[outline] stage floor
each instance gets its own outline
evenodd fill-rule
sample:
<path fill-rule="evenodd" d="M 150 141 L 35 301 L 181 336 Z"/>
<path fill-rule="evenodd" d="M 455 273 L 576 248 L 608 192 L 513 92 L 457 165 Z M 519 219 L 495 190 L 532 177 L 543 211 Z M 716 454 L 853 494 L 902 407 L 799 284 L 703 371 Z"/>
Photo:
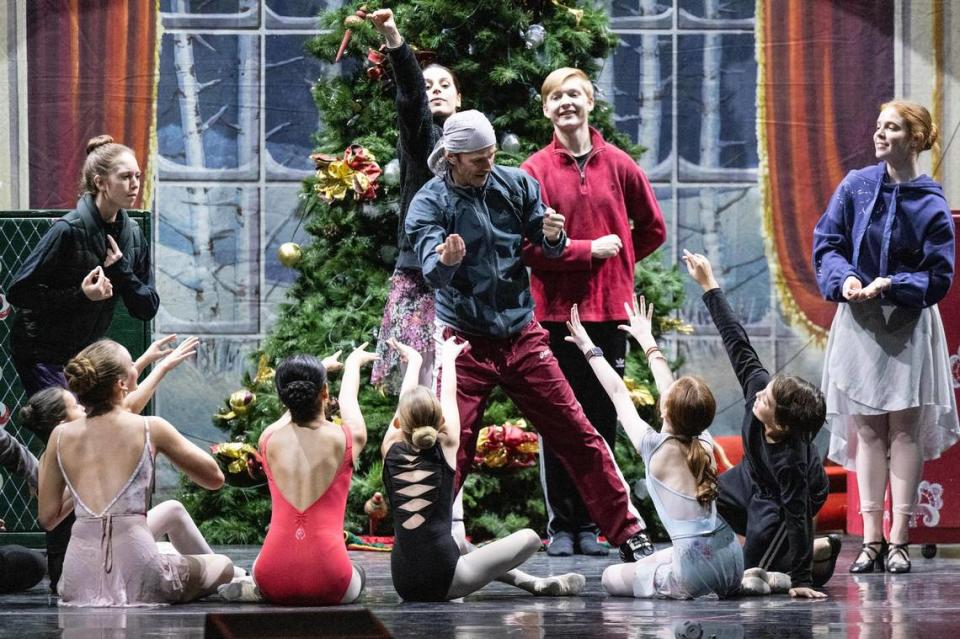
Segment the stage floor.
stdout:
<path fill-rule="evenodd" d="M 913 573 L 894 577 L 882 574 L 855 577 L 845 571 L 855 555 L 858 539 L 847 538 L 836 575 L 827 588 L 829 599 L 822 601 L 791 600 L 788 596 L 688 602 L 638 600 L 606 597 L 600 587 L 600 574 L 615 558 L 551 558 L 540 552 L 524 566 L 534 574 L 557 574 L 576 570 L 588 577 L 587 591 L 579 598 L 536 598 L 501 584 L 490 585 L 461 603 L 425 604 L 402 604 L 391 587 L 388 553 L 354 552 L 351 558 L 364 566 L 368 575 L 367 590 L 360 605 L 371 610 L 396 637 L 458 638 L 462 639 L 566 637 L 609 639 L 649 637 L 673 638 L 675 625 L 691 619 L 702 623 L 703 639 L 745 637 L 809 638 L 844 637 L 861 639 L 884 638 L 945 637 L 960 626 L 960 560 L 941 556 L 928 561 L 919 556 L 919 547 L 912 547 Z M 183 639 L 203 636 L 205 614 L 212 612 L 249 612 L 281 609 L 273 606 L 225 603 L 214 596 L 198 603 L 155 609 L 60 609 L 44 583 L 25 593 L 0 597 L 0 637 L 167 637 Z M 244 546 L 219 548 L 249 570 L 258 548 Z"/>

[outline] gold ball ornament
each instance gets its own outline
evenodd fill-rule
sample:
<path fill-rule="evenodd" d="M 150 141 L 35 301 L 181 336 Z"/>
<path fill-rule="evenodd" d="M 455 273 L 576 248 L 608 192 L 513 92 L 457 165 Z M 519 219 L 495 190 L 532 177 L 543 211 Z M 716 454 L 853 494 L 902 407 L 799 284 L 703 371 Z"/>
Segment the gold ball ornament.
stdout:
<path fill-rule="evenodd" d="M 297 264 L 298 264 L 302 256 L 302 251 L 300 245 L 294 242 L 286 242 L 280 246 L 277 253 L 278 259 L 285 267 L 292 268 Z"/>
<path fill-rule="evenodd" d="M 232 393 L 229 399 L 229 404 L 232 410 L 238 415 L 242 415 L 248 412 L 251 407 L 256 403 L 256 395 L 252 392 L 246 389 L 242 389 Z"/>

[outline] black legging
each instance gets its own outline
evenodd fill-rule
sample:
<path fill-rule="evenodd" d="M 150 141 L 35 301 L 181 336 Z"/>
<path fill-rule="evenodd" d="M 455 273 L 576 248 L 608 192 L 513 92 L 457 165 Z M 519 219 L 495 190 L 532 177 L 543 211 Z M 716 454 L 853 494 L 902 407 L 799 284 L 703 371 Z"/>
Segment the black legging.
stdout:
<path fill-rule="evenodd" d="M 16 545 L 0 546 L 0 594 L 6 594 L 18 592 L 31 588 L 39 583 L 43 578 L 46 572 L 46 561 L 40 552 Z"/>

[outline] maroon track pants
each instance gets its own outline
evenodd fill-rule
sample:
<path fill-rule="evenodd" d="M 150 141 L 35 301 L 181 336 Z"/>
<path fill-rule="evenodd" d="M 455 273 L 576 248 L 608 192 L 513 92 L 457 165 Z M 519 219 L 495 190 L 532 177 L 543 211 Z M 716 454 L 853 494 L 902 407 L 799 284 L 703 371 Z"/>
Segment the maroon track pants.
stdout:
<path fill-rule="evenodd" d="M 458 404 L 461 426 L 460 447 L 458 451 L 456 487 L 458 491 L 472 466 L 485 406 L 491 392 L 499 385 L 533 425 L 573 479 L 590 515 L 610 542 L 619 545 L 645 526 L 642 519 L 630 501 L 629 488 L 614 460 L 611 450 L 586 417 L 550 349 L 548 332 L 533 320 L 516 335 L 506 338 L 489 338 L 463 334 L 448 326 L 443 329 L 444 340 L 454 334 L 471 344 L 471 349 L 457 359 Z"/>

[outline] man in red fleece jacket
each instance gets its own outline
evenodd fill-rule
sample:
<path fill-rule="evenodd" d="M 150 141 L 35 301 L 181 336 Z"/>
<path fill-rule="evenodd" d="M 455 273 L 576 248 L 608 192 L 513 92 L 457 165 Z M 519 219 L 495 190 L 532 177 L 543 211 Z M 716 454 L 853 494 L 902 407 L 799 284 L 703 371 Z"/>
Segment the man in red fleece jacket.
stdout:
<path fill-rule="evenodd" d="M 551 348 L 590 422 L 613 450 L 617 424 L 615 409 L 584 358 L 574 345 L 563 340 L 568 334 L 565 324 L 573 304 L 578 304 L 581 318 L 590 337 L 616 371 L 623 376 L 627 338 L 616 326 L 628 319 L 623 304 L 634 299 L 634 265 L 662 245 L 666 236 L 664 219 L 649 182 L 634 160 L 618 148 L 605 142 L 600 133 L 589 125 L 589 115 L 594 107 L 593 87 L 586 73 L 574 68 L 560 68 L 548 75 L 541 88 L 543 113 L 554 125 L 554 141 L 528 158 L 521 167 L 539 182 L 544 203 L 564 215 L 569 242 L 560 259 L 546 259 L 541 248 L 526 243 L 523 258 L 531 270 L 531 286 L 537 319 L 550 333 Z M 551 451 L 541 446 L 541 474 L 548 514 L 549 554 L 559 557 L 575 553 L 604 556 L 608 551 L 596 542 L 598 529 L 590 518 L 568 474 Z"/>

